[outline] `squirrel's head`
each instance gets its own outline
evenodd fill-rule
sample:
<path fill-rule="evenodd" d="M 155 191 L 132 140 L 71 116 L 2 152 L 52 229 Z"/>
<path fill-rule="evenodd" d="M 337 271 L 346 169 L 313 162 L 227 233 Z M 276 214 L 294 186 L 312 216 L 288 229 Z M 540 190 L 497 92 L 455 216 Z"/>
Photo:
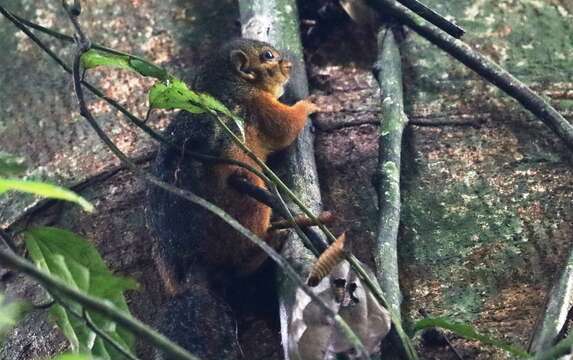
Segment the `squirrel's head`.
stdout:
<path fill-rule="evenodd" d="M 228 59 L 230 63 L 231 76 L 235 76 L 250 85 L 256 88 L 267 92 L 278 98 L 283 94 L 285 85 L 288 80 L 292 65 L 290 61 L 284 59 L 283 54 L 268 44 L 263 42 L 247 39 L 237 39 L 229 43 L 224 47 L 223 51 L 227 53 Z"/>

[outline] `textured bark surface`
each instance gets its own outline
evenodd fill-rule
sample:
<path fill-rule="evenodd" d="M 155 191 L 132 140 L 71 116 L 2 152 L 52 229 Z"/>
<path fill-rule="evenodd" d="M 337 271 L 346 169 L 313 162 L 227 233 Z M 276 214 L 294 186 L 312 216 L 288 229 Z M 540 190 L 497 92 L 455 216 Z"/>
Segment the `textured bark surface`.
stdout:
<path fill-rule="evenodd" d="M 419 319 L 418 308 L 474 324 L 480 331 L 525 346 L 544 303 L 544 297 L 565 262 L 573 233 L 573 174 L 570 155 L 559 139 L 527 112 L 423 40 L 407 32 L 401 46 L 404 59 L 406 112 L 411 119 L 480 119 L 480 127 L 408 127 L 403 158 L 403 212 L 400 242 L 401 279 L 405 298 L 405 319 Z M 341 219 L 333 228 L 335 234 L 345 230 L 358 257 L 372 267 L 377 205 L 371 178 L 377 164 L 379 91 L 370 70 L 375 58 L 373 33 L 356 27 L 337 10 L 317 12 L 322 2 L 301 2 L 302 17 L 317 20 L 302 27 L 311 91 L 323 111 L 314 118 L 319 175 L 325 210 L 335 210 Z M 31 175 L 74 186 L 118 165 L 77 113 L 68 77 L 2 18 L 0 18 L 0 104 L 0 149 L 27 157 Z M 573 115 L 573 7 L 568 0 L 513 0 L 454 1 L 425 1 L 442 13 L 455 16 L 468 32 L 467 40 L 546 96 L 570 119 Z M 97 206 L 97 213 L 89 215 L 67 205 L 49 206 L 22 218 L 17 215 L 30 205 L 30 198 L 0 198 L 0 224 L 18 230 L 38 223 L 67 227 L 93 240 L 114 270 L 137 278 L 143 289 L 127 296 L 134 315 L 148 322 L 163 299 L 143 215 L 144 186 L 127 171 L 119 171 L 87 184 L 80 192 Z M 202 53 L 211 46 L 239 33 L 238 10 L 232 1 L 125 1 L 112 3 L 96 0 L 85 4 L 84 26 L 96 42 L 145 56 L 188 78 Z M 275 295 L 268 291 L 262 304 L 238 306 L 238 328 L 246 359 L 281 359 Z M 1 359 L 33 359 L 65 349 L 65 341 L 42 311 L 35 311 L 14 330 L 0 354 Z M 150 82 L 125 71 L 105 70 L 88 74 L 89 79 L 143 117 L 146 110 L 145 92 Z M 144 160 L 156 146 L 96 98 L 91 101 L 93 112 L 123 150 Z M 51 27 L 69 29 L 58 2 L 10 1 L 4 5 L 25 17 Z M 42 301 L 41 289 L 15 273 L 0 271 L 0 288 L 11 296 Z M 503 352 L 455 338 L 453 343 L 470 359 L 509 359 Z M 452 355 L 444 348 L 423 348 L 424 357 L 446 359 Z M 166 114 L 155 114 L 149 122 L 158 129 L 166 125 Z M 247 285 L 237 293 L 251 299 L 263 296 Z M 58 51 L 69 61 L 70 47 Z M 60 43 L 50 40 L 52 47 L 60 49 Z M 143 344 L 141 354 L 149 353 Z"/>

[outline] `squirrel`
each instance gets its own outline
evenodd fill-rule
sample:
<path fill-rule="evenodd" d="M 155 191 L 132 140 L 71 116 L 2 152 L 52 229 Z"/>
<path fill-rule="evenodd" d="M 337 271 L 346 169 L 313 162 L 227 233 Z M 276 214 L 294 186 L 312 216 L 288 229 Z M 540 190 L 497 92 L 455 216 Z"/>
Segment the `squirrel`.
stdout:
<path fill-rule="evenodd" d="M 216 330 L 203 344 L 198 334 L 190 334 L 189 325 L 205 333 L 205 329 L 232 328 L 231 313 L 219 290 L 220 279 L 228 274 L 242 276 L 254 273 L 267 260 L 265 253 L 219 218 L 196 205 L 157 187 L 149 189 L 148 221 L 156 239 L 155 256 L 160 275 L 170 297 L 159 327 L 183 346 L 206 358 L 221 359 L 234 358 L 239 351 L 231 336 L 218 336 Z M 279 101 L 292 70 L 292 63 L 280 52 L 267 43 L 248 39 L 235 39 L 223 45 L 209 56 L 195 78 L 192 86 L 194 90 L 207 93 L 216 98 L 245 120 L 244 131 L 246 144 L 261 160 L 266 161 L 269 155 L 286 148 L 294 141 L 305 125 L 309 115 L 318 110 L 309 100 L 302 100 L 290 106 Z M 242 177 L 255 186 L 266 188 L 263 180 L 241 166 L 225 163 L 200 162 L 186 155 L 186 150 L 240 161 L 260 170 L 259 166 L 240 149 L 210 115 L 180 111 L 164 132 L 166 136 L 177 148 L 161 145 L 151 171 L 163 181 L 193 192 L 218 206 L 235 218 L 245 227 L 277 248 L 276 240 L 269 231 L 271 212 L 269 207 L 236 190 L 229 185 L 229 179 L 234 176 Z M 207 319 L 207 312 L 216 315 L 217 320 Z"/>

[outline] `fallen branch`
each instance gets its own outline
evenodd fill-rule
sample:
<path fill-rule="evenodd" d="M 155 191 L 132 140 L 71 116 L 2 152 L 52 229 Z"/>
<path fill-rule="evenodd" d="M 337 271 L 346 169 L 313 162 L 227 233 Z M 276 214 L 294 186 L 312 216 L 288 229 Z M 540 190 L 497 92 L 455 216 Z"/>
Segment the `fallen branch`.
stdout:
<path fill-rule="evenodd" d="M 400 180 L 402 137 L 403 132 L 408 120 L 404 112 L 401 58 L 398 46 L 391 26 L 382 26 L 378 34 L 378 55 L 373 71 L 381 90 L 382 98 L 382 113 L 380 118 L 379 137 L 379 159 L 376 175 L 379 180 L 376 189 L 378 196 L 379 209 L 375 251 L 376 273 L 386 299 L 388 308 L 393 315 L 393 319 L 399 326 L 401 322 L 401 295 L 399 283 L 397 241 L 400 218 Z M 414 349 L 407 346 L 409 342 L 404 338 L 405 334 L 398 333 L 404 353 L 410 359 L 417 358 Z"/>
<path fill-rule="evenodd" d="M 559 112 L 540 96 L 500 66 L 474 50 L 462 41 L 454 38 L 423 22 L 404 8 L 397 4 L 396 0 L 367 0 L 369 4 L 379 12 L 392 15 L 396 20 L 412 29 L 420 35 L 440 48 L 475 72 L 480 76 L 494 85 L 516 100 L 535 115 L 559 136 L 569 148 L 573 150 L 573 125 L 566 120 Z"/>
<path fill-rule="evenodd" d="M 475 128 L 479 128 L 485 120 L 483 119 L 471 117 L 463 118 L 465 117 L 453 117 L 451 118 L 442 117 L 438 118 L 410 118 L 407 125 L 412 125 L 422 127 L 430 127 L 453 126 L 470 126 Z"/>

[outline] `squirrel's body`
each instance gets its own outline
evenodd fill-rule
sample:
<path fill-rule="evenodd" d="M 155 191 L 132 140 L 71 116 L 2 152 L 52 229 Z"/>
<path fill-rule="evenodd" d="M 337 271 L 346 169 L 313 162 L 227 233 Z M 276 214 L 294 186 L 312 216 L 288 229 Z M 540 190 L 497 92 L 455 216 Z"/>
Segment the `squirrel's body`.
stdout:
<path fill-rule="evenodd" d="M 212 95 L 245 120 L 245 143 L 261 160 L 266 161 L 269 155 L 290 145 L 302 129 L 309 114 L 315 110 L 314 104 L 303 100 L 290 107 L 278 101 L 289 75 L 292 65 L 268 44 L 252 40 L 242 39 L 231 41 L 206 60 L 193 85 L 193 89 Z M 199 286 L 209 293 L 211 289 L 210 278 L 217 273 L 247 274 L 256 270 L 266 258 L 264 252 L 216 216 L 184 199 L 158 188 L 152 188 L 150 192 L 149 211 L 150 223 L 157 239 L 157 260 L 162 278 L 169 293 L 180 296 L 191 286 Z M 195 193 L 223 209 L 253 233 L 269 242 L 272 237 L 267 233 L 271 214 L 270 208 L 230 187 L 228 181 L 230 176 L 240 176 L 257 186 L 265 188 L 264 182 L 251 172 L 237 165 L 197 161 L 184 152 L 189 151 L 241 161 L 261 171 L 259 166 L 240 149 L 209 114 L 192 114 L 181 111 L 164 133 L 178 148 L 162 146 L 155 161 L 154 173 L 164 181 Z M 190 298 L 181 299 L 170 307 L 172 312 L 182 311 L 181 307 L 190 306 Z M 198 268 L 202 274 L 200 280 L 188 280 Z M 236 131 L 236 126 L 230 122 L 231 127 Z M 188 338 L 179 342 L 191 342 Z"/>

